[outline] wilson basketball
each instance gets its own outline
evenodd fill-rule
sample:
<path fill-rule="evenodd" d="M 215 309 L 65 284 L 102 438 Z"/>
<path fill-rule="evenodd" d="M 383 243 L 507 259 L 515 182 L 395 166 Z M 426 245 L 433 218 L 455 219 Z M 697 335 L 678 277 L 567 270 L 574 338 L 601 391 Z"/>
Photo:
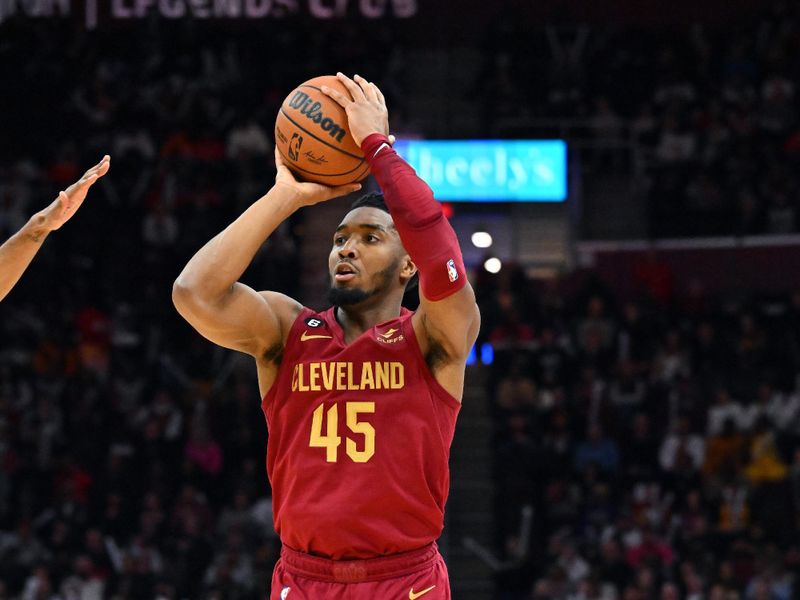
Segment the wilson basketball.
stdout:
<path fill-rule="evenodd" d="M 334 186 L 360 181 L 368 174 L 368 166 L 359 147 L 350 134 L 345 110 L 335 101 L 322 93 L 320 86 L 324 85 L 338 90 L 344 94 L 349 94 L 344 85 L 334 76 L 321 76 L 309 80 L 297 86 L 282 103 L 275 123 L 275 139 L 276 145 L 287 165 L 299 179 Z"/>

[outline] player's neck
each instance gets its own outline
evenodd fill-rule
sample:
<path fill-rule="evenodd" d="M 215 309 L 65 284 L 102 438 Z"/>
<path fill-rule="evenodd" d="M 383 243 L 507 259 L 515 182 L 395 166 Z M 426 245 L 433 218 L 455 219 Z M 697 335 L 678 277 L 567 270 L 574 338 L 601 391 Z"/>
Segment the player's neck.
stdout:
<path fill-rule="evenodd" d="M 343 330 L 346 343 L 350 343 L 364 332 L 378 324 L 399 317 L 401 310 L 401 298 L 396 301 L 390 301 L 386 299 L 374 305 L 365 307 L 359 306 L 336 307 L 335 312 L 336 318 Z"/>

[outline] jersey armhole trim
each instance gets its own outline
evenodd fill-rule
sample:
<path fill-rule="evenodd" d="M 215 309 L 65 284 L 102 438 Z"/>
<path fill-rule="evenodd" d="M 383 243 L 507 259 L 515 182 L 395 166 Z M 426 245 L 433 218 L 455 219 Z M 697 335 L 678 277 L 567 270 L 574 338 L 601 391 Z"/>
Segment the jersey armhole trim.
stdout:
<path fill-rule="evenodd" d="M 276 386 L 279 380 L 282 369 L 285 367 L 288 358 L 292 355 L 295 344 L 293 343 L 296 339 L 301 326 L 309 316 L 318 313 L 307 307 L 303 306 L 290 327 L 284 346 L 284 358 L 279 367 L 273 384 L 261 400 L 262 408 L 267 416 L 271 411 L 272 403 L 271 401 L 276 392 Z"/>
<path fill-rule="evenodd" d="M 412 348 L 420 369 L 432 392 L 453 408 L 460 410 L 462 403 L 451 394 L 438 382 L 428 366 L 417 339 L 412 320 L 414 312 L 402 322 L 402 327 L 409 344 Z"/>

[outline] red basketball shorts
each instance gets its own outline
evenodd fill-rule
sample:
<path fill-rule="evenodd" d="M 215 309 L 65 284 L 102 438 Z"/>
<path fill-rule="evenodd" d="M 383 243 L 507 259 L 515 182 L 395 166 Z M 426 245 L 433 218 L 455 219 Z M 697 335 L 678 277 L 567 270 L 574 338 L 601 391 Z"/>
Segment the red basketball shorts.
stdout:
<path fill-rule="evenodd" d="M 421 549 L 391 556 L 371 559 L 334 561 L 312 556 L 284 547 L 273 574 L 270 600 L 451 600 L 447 569 L 435 543 Z"/>

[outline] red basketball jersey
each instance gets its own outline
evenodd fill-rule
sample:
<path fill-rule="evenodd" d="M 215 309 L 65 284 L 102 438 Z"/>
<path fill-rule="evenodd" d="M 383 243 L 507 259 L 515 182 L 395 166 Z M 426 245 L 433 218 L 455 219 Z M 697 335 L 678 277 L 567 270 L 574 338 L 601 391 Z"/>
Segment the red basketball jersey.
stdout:
<path fill-rule="evenodd" d="M 283 543 L 296 550 L 333 559 L 370 558 L 417 549 L 439 538 L 443 527 L 444 508 L 449 489 L 448 457 L 460 404 L 435 380 L 425 362 L 413 330 L 410 312 L 404 309 L 399 317 L 375 326 L 347 345 L 332 308 L 320 314 L 304 308 L 289 332 L 277 378 L 261 403 L 268 425 L 267 468 L 273 490 L 274 525 Z"/>

